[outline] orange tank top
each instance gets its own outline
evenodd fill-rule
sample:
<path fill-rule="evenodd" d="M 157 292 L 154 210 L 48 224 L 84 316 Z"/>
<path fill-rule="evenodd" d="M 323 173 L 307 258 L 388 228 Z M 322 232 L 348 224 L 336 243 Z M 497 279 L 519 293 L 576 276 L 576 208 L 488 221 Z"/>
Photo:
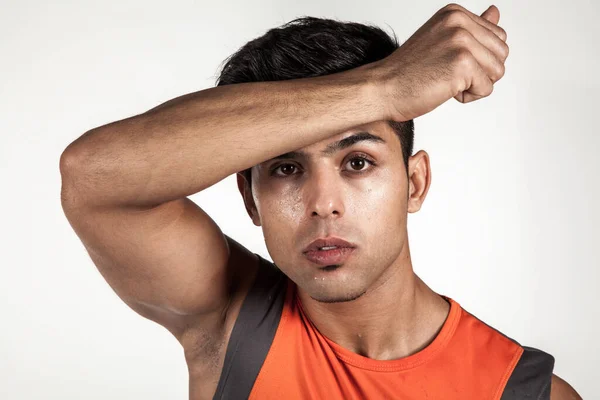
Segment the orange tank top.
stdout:
<path fill-rule="evenodd" d="M 453 299 L 443 296 L 450 304 L 449 314 L 439 333 L 429 345 L 415 354 L 396 360 L 377 360 L 362 356 L 342 347 L 320 333 L 305 314 L 295 284 L 275 268 L 273 264 L 261 258 L 262 267 L 240 313 L 229 342 L 223 371 L 214 399 L 247 398 L 251 400 L 282 399 L 289 400 L 312 399 L 342 400 L 357 399 L 439 399 L 448 400 L 519 399 L 526 395 L 534 395 L 541 399 L 547 398 L 554 360 L 552 356 L 533 348 L 525 347 L 484 323 L 466 311 Z"/>

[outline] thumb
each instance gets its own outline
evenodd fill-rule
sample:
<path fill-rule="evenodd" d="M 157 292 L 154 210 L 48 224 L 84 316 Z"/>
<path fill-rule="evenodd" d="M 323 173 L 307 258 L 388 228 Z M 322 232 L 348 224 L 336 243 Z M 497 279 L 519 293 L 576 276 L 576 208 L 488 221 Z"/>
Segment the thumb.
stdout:
<path fill-rule="evenodd" d="M 487 20 L 492 23 L 496 24 L 497 25 L 499 21 L 500 15 L 499 9 L 496 6 L 492 5 L 490 7 L 481 14 L 481 17 Z"/>

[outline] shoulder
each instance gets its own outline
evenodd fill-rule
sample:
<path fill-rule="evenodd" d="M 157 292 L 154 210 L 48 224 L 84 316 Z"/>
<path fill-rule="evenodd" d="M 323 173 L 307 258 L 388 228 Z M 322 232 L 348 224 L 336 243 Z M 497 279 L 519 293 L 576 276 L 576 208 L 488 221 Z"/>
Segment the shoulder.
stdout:
<path fill-rule="evenodd" d="M 477 330 L 479 336 L 484 339 L 485 346 L 480 348 L 486 348 L 490 354 L 498 358 L 502 349 L 512 355 L 510 359 L 503 357 L 505 368 L 503 382 L 501 382 L 501 400 L 515 400 L 526 399 L 549 400 L 555 360 L 552 355 L 537 348 L 522 345 L 518 342 L 480 319 L 463 308 L 467 320 L 472 330 Z"/>
<path fill-rule="evenodd" d="M 221 375 L 213 398 L 218 399 L 247 398 L 274 339 L 282 314 L 287 285 L 287 276 L 273 263 L 254 253 L 258 260 L 258 270 L 251 286 L 238 312 L 228 341 Z"/>
<path fill-rule="evenodd" d="M 520 357 L 512 370 L 504 388 L 501 399 L 505 400 L 529 398 L 533 398 L 541 400 L 581 400 L 580 395 L 565 381 L 553 373 L 555 361 L 555 358 L 550 354 L 534 347 L 522 346 L 520 343 L 482 321 L 474 315 L 463 309 L 470 318 L 488 328 L 488 332 L 495 332 L 497 337 L 502 337 L 523 349 Z"/>
<path fill-rule="evenodd" d="M 571 385 L 553 373 L 551 380 L 551 385 L 550 400 L 582 400 L 581 396 L 577 393 Z"/>
<path fill-rule="evenodd" d="M 507 400 L 527 398 L 531 398 L 548 400 L 549 398 L 555 360 L 553 356 L 541 350 L 532 347 L 522 346 L 523 351 L 507 382 L 503 393 L 502 400 Z"/>
<path fill-rule="evenodd" d="M 501 400 L 532 398 L 543 400 L 581 400 L 580 396 L 571 385 L 553 373 L 555 360 L 553 356 L 541 350 L 531 347 L 523 346 L 524 350 L 508 381 Z"/>

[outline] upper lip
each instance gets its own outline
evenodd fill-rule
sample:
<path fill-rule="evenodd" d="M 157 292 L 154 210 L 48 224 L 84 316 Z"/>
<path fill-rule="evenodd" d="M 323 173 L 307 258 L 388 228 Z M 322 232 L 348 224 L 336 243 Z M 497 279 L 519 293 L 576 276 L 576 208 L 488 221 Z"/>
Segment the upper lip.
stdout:
<path fill-rule="evenodd" d="M 337 237 L 327 237 L 325 238 L 319 238 L 310 243 L 304 250 L 304 253 L 312 251 L 317 251 L 321 247 L 333 246 L 340 247 L 348 247 L 352 248 L 356 247 L 354 244 Z"/>

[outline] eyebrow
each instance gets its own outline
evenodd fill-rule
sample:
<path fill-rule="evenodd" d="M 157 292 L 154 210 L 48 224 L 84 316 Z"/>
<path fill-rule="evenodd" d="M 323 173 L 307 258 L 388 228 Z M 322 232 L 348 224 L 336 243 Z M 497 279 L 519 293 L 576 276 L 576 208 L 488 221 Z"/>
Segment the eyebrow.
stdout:
<path fill-rule="evenodd" d="M 357 143 L 361 142 L 386 143 L 384 139 L 368 132 L 360 132 L 330 144 L 320 153 L 324 156 L 330 156 L 339 151 L 352 146 Z M 292 151 L 277 156 L 267 161 L 283 159 L 304 159 L 311 158 L 311 156 L 305 152 L 301 151 Z"/>

